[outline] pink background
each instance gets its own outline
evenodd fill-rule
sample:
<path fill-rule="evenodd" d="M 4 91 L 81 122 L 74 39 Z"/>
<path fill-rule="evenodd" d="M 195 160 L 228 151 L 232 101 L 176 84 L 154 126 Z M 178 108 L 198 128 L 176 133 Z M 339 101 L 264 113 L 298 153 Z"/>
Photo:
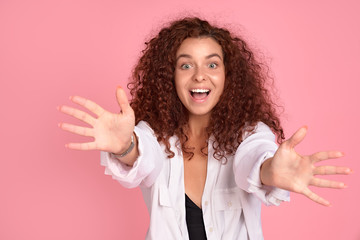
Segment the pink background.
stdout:
<path fill-rule="evenodd" d="M 170 19 L 191 12 L 239 30 L 251 43 L 263 52 L 272 70 L 280 98 L 278 102 L 286 108 L 282 118 L 287 137 L 291 135 L 297 128 L 305 124 L 309 126 L 308 136 L 298 148 L 299 152 L 306 154 L 321 150 L 342 150 L 347 154 L 343 159 L 328 161 L 334 164 L 351 166 L 356 172 L 350 176 L 331 176 L 330 179 L 341 179 L 349 185 L 348 189 L 340 190 L 314 189 L 333 203 L 331 208 L 322 207 L 297 194 L 291 194 L 292 202 L 278 207 L 263 207 L 263 227 L 265 239 L 302 239 L 353 240 L 360 239 L 359 215 L 360 192 L 359 133 L 360 29 L 360 5 L 358 1 L 278 1 L 214 1 L 206 0 L 196 1 L 184 0 L 176 2 L 162 0 L 150 1 L 114 1 L 109 0 L 75 1 L 38 1 L 0 0 L 0 103 L 1 115 L 0 134 L 1 138 L 0 197 L 0 239 L 144 239 L 149 219 L 139 189 L 124 189 L 110 177 L 104 175 L 104 168 L 99 165 L 99 151 L 83 152 L 64 149 L 64 143 L 89 140 L 60 130 L 57 126 L 58 122 L 80 123 L 58 112 L 55 107 L 62 104 L 72 105 L 67 97 L 75 94 L 89 98 L 111 111 L 118 111 L 115 95 L 116 86 L 120 84 L 125 86 L 132 67 L 138 57 L 144 41 Z"/>

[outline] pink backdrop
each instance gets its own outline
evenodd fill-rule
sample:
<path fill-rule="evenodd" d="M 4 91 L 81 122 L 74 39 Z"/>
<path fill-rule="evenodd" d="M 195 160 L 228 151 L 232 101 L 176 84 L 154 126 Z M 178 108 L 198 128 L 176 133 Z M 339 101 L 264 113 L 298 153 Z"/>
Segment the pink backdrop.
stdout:
<path fill-rule="evenodd" d="M 1 119 L 0 129 L 2 154 L 0 172 L 0 239 L 143 239 L 147 230 L 148 216 L 139 189 L 126 190 L 105 174 L 99 163 L 99 153 L 74 151 L 65 149 L 64 144 L 71 141 L 87 141 L 57 128 L 57 122 L 80 123 L 58 112 L 56 106 L 70 103 L 68 96 L 76 94 L 92 99 L 111 111 L 118 111 L 114 90 L 118 84 L 126 85 L 132 66 L 136 62 L 145 39 L 171 18 L 190 12 L 230 26 L 241 31 L 253 45 L 262 50 L 272 69 L 280 98 L 279 103 L 286 107 L 282 120 L 288 137 L 298 128 L 306 123 L 309 127 L 308 137 L 297 149 L 302 153 L 311 153 L 315 151 L 339 149 L 346 153 L 345 158 L 330 161 L 338 165 L 349 165 L 356 172 L 349 177 L 335 176 L 329 178 L 344 180 L 350 187 L 344 190 L 315 190 L 333 203 L 333 207 L 328 208 L 317 205 L 302 196 L 291 194 L 292 202 L 278 207 L 263 207 L 263 227 L 266 240 L 285 239 L 298 240 L 302 239 L 353 240 L 360 239 L 360 229 L 358 220 L 360 213 L 359 141 L 359 124 L 360 36 L 360 5 L 358 1 L 287 1 L 197 1 L 183 0 L 176 3 L 164 0 L 148 1 L 112 1 L 108 0 L 78 1 L 40 1 L 0 0 L 0 99 Z"/>

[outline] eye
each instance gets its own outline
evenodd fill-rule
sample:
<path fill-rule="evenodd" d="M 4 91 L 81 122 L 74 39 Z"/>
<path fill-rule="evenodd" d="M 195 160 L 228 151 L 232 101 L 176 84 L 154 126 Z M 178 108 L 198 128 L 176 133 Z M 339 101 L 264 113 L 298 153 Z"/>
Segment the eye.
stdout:
<path fill-rule="evenodd" d="M 181 67 L 181 69 L 190 69 L 191 67 L 191 65 L 189 64 L 182 64 Z"/>
<path fill-rule="evenodd" d="M 218 64 L 214 63 L 211 63 L 207 66 L 210 68 L 217 68 Z"/>

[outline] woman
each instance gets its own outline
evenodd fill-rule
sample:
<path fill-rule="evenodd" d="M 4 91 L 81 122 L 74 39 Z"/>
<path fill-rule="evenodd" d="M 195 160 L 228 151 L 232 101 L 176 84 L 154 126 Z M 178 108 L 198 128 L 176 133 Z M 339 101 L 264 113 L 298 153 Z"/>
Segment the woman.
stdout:
<path fill-rule="evenodd" d="M 96 118 L 80 110 L 65 106 L 59 107 L 60 111 L 84 121 L 93 127 L 87 128 L 63 123 L 59 125 L 62 129 L 81 135 L 94 137 L 94 142 L 66 144 L 68 148 L 83 150 L 101 150 L 101 162 L 106 168 L 105 172 L 128 188 L 140 186 L 150 214 L 150 225 L 146 239 L 262 239 L 260 215 L 261 203 L 276 205 L 283 201 L 289 201 L 289 191 L 300 193 L 320 204 L 328 206 L 329 202 L 309 190 L 308 185 L 333 188 L 345 188 L 344 183 L 316 178 L 320 174 L 347 174 L 351 172 L 350 168 L 330 166 L 314 167 L 315 162 L 343 156 L 341 152 L 321 152 L 308 156 L 301 156 L 293 149 L 306 135 L 306 127 L 300 128 L 290 139 L 282 142 L 284 134 L 269 93 L 264 86 L 266 78 L 261 66 L 255 59 L 244 40 L 231 34 L 228 30 L 212 26 L 207 22 L 197 18 L 186 18 L 174 22 L 160 31 L 158 35 L 149 41 L 133 73 L 132 80 L 129 85 L 133 98 L 130 105 L 123 90 L 119 87 L 117 91 L 117 99 L 121 109 L 119 114 L 108 112 L 92 101 L 76 96 L 70 99 L 96 114 Z M 276 145 L 274 132 L 278 136 L 280 147 Z"/>

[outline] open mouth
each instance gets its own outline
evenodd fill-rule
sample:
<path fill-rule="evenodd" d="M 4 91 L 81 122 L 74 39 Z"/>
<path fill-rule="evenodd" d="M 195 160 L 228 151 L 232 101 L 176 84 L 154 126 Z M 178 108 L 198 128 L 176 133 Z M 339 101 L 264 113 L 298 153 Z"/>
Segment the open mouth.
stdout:
<path fill-rule="evenodd" d="M 190 93 L 193 98 L 197 100 L 205 99 L 210 93 L 211 91 L 208 89 L 192 89 L 191 91 L 190 89 Z"/>

